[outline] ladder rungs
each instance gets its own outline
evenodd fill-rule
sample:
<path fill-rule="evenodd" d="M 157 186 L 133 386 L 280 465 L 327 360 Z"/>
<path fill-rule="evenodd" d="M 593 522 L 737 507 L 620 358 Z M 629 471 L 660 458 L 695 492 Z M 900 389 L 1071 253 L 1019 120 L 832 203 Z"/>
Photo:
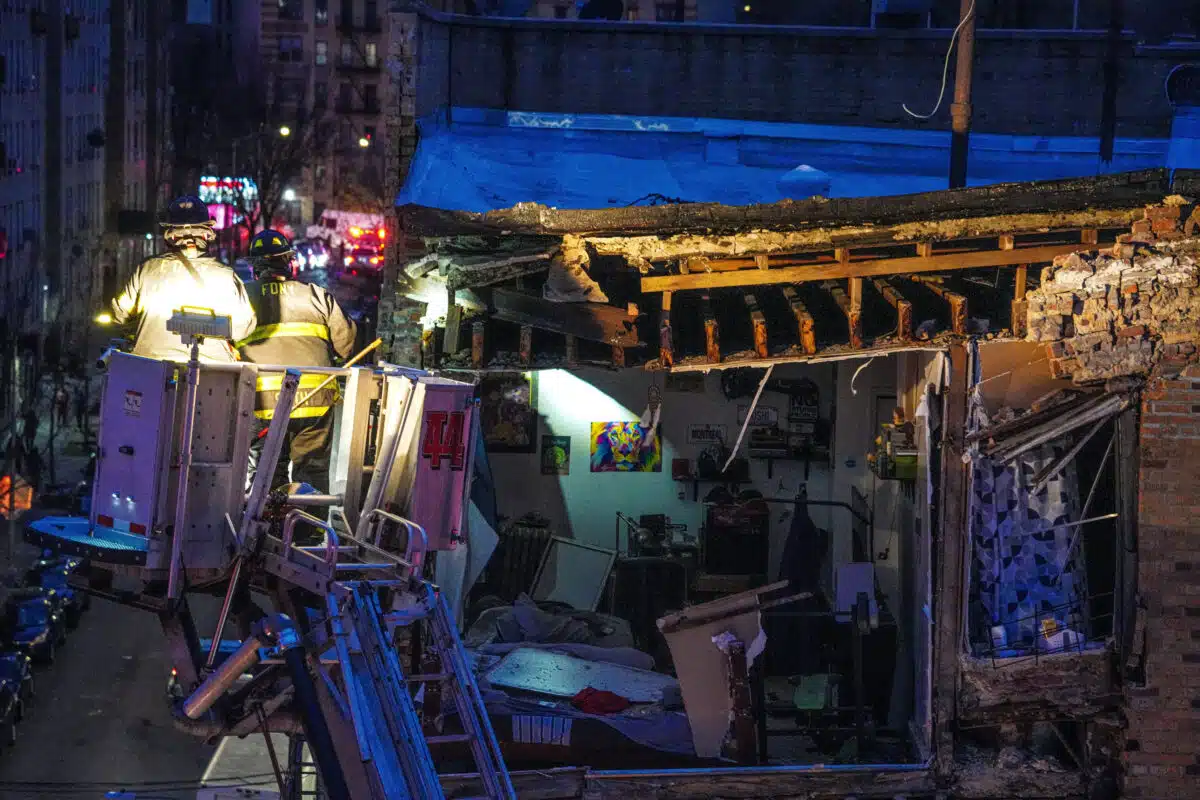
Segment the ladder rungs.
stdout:
<path fill-rule="evenodd" d="M 475 738 L 467 734 L 455 734 L 451 735 L 429 736 L 425 737 L 427 743 L 431 745 L 436 744 L 445 744 L 471 742 Z"/>

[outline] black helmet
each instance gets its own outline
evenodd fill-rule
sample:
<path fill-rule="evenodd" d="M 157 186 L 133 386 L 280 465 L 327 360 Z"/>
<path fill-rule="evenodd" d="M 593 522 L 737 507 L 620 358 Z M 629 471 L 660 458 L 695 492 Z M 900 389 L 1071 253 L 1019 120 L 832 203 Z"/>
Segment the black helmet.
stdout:
<path fill-rule="evenodd" d="M 169 204 L 166 214 L 166 220 L 162 223 L 164 227 L 183 226 L 211 226 L 213 222 L 209 215 L 207 207 L 198 197 L 185 195 L 177 198 Z"/>
<path fill-rule="evenodd" d="M 292 275 L 292 263 L 295 253 L 291 244 L 285 235 L 272 229 L 266 229 L 252 237 L 249 249 L 249 255 L 256 277 L 269 274 Z"/>

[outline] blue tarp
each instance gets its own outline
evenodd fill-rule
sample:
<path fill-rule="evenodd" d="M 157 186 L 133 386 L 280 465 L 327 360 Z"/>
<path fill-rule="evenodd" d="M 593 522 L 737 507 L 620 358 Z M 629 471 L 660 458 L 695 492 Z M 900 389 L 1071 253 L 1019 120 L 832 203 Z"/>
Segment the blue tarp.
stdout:
<path fill-rule="evenodd" d="M 549 114 L 454 108 L 443 118 L 423 121 L 417 152 L 397 202 L 453 210 L 481 212 L 531 202 L 559 208 L 599 208 L 631 205 L 653 195 L 678 200 L 744 205 L 821 195 L 831 197 L 878 196 L 946 189 L 950 138 L 948 132 L 699 119 Z M 970 185 L 1086 176 L 1164 166 L 1167 160 L 1168 140 L 1117 140 L 1114 160 L 1106 166 L 1099 161 L 1099 139 L 1078 137 L 1028 137 L 975 134 L 970 141 L 969 178 Z"/>

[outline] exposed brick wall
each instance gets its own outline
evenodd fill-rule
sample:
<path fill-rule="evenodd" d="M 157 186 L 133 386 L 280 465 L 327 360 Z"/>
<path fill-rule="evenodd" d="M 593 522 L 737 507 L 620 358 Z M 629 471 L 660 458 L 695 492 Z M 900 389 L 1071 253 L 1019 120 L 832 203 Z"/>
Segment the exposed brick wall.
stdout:
<path fill-rule="evenodd" d="M 422 27 L 447 28 L 451 63 L 448 96 L 453 105 L 547 112 L 710 117 L 754 120 L 946 130 L 949 124 L 948 103 L 927 123 L 905 115 L 901 103 L 925 111 L 937 100 L 949 30 L 891 30 L 604 23 L 426 17 Z M 975 131 L 1039 135 L 1099 135 L 1106 37 L 1097 33 L 980 31 L 973 100 Z M 1136 51 L 1131 38 L 1122 42 L 1117 132 L 1122 137 L 1167 137 L 1172 111 L 1159 87 L 1180 56 Z"/>
<path fill-rule="evenodd" d="M 1177 372 L 1196 356 L 1200 313 L 1200 241 L 1183 237 L 1195 236 L 1200 217 L 1182 198 L 1171 198 L 1167 205 L 1147 207 L 1144 220 L 1134 223 L 1133 233 L 1121 236 L 1111 252 L 1062 256 L 1043 272 L 1041 286 L 1027 294 L 1027 339 L 1046 343 L 1054 376 L 1071 378 L 1080 383 L 1147 374 L 1155 366 Z"/>
<path fill-rule="evenodd" d="M 1178 379 L 1153 378 L 1143 392 L 1139 494 L 1139 591 L 1144 610 L 1145 686 L 1128 688 L 1125 796 L 1132 798 L 1200 798 L 1200 688 L 1200 370 L 1191 365 Z"/>

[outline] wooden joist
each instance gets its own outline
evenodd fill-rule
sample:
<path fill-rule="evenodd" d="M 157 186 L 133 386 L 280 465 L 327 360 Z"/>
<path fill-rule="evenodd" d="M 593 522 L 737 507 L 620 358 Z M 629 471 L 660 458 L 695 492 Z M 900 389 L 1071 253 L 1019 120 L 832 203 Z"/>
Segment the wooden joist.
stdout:
<path fill-rule="evenodd" d="M 709 363 L 720 363 L 722 359 L 720 345 L 718 322 L 713 312 L 709 295 L 703 295 L 701 302 L 701 309 L 704 322 L 706 345 L 706 355 Z"/>
<path fill-rule="evenodd" d="M 549 301 L 540 297 L 506 289 L 495 288 L 492 292 L 492 318 L 562 334 L 569 334 L 585 340 L 631 347 L 640 345 L 636 327 L 636 315 L 631 315 L 627 309 L 600 303 L 561 303 Z"/>
<path fill-rule="evenodd" d="M 754 350 L 758 357 L 765 358 L 769 356 L 767 329 L 765 316 L 758 304 L 757 298 L 751 293 L 745 293 L 744 298 L 745 305 L 750 316 L 753 334 Z"/>
<path fill-rule="evenodd" d="M 898 290 L 885 279 L 874 279 L 873 285 L 890 305 L 897 311 L 897 337 L 902 341 L 910 341 L 912 337 L 912 304 L 901 295 Z"/>
<path fill-rule="evenodd" d="M 835 281 L 827 281 L 822 284 L 822 288 L 829 292 L 847 318 L 850 342 L 852 348 L 861 348 L 863 344 L 861 321 L 861 293 L 860 297 L 860 305 L 855 307 L 850 295 Z"/>
<path fill-rule="evenodd" d="M 671 322 L 671 308 L 672 292 L 662 292 L 662 309 L 659 327 L 659 340 L 660 362 L 664 368 L 671 368 L 674 363 L 674 352 Z"/>
<path fill-rule="evenodd" d="M 1018 246 L 1011 250 L 993 250 L 910 257 L 874 259 L 860 261 L 813 263 L 790 266 L 776 266 L 767 270 L 745 269 L 643 277 L 640 290 L 645 293 L 667 291 L 809 282 L 903 274 L 938 272 L 1033 263 L 1050 262 L 1057 256 L 1089 249 L 1084 243 Z"/>
<path fill-rule="evenodd" d="M 1026 300 L 1028 265 L 1022 264 L 1017 267 L 1015 278 L 1014 295 L 1011 307 L 1012 328 L 1014 336 L 1024 338 L 1027 332 L 1027 316 L 1028 304 Z"/>
<path fill-rule="evenodd" d="M 933 278 L 925 276 L 911 276 L 914 281 L 925 286 L 941 298 L 946 301 L 949 307 L 952 332 L 958 335 L 967 335 L 967 301 L 966 296 L 947 290 L 939 278 Z"/>
<path fill-rule="evenodd" d="M 475 321 L 472 326 L 472 366 L 475 370 L 484 368 L 485 349 L 485 321 Z"/>
<path fill-rule="evenodd" d="M 782 292 L 789 305 L 797 324 L 798 335 L 802 351 L 806 354 L 812 354 L 816 353 L 815 326 L 813 318 L 799 297 L 794 287 L 790 286 L 784 286 Z"/>
<path fill-rule="evenodd" d="M 532 363 L 532 336 L 533 328 L 529 325 L 523 325 L 520 329 L 519 356 L 521 366 L 528 368 Z"/>

